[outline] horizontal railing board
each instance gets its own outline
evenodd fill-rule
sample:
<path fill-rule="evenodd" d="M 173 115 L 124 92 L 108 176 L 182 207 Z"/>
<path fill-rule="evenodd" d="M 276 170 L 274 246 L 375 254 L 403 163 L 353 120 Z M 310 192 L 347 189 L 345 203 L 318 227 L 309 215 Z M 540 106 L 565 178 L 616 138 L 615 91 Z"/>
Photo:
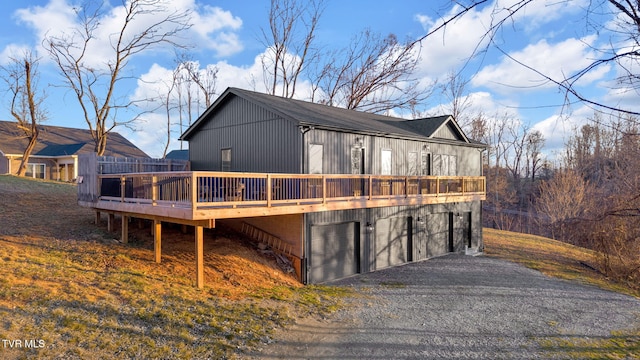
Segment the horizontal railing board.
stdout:
<path fill-rule="evenodd" d="M 151 172 L 97 175 L 97 194 L 84 198 L 96 199 L 95 203 L 82 200 L 82 204 L 91 204 L 98 209 L 101 203 L 108 203 L 110 209 L 116 209 L 119 203 L 129 210 L 135 207 L 135 211 L 178 215 L 190 220 L 210 218 L 240 217 L 252 214 L 256 216 L 370 207 L 428 204 L 482 200 L 486 198 L 486 182 L 484 177 L 359 175 L 345 174 L 278 174 L 225 172 Z M 147 208 L 176 208 L 164 211 L 160 209 L 147 210 Z"/>

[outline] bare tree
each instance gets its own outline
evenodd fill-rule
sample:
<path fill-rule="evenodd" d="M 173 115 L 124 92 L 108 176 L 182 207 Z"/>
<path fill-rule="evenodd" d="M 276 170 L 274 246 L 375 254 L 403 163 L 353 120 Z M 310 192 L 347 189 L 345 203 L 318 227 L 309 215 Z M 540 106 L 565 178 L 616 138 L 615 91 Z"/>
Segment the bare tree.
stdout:
<path fill-rule="evenodd" d="M 295 94 L 298 81 L 310 62 L 317 60 L 319 53 L 318 49 L 314 47 L 315 35 L 320 18 L 324 10 L 324 0 L 301 1 L 295 0 L 271 0 L 271 5 L 269 13 L 269 32 L 263 31 L 263 40 L 268 51 L 262 60 L 263 72 L 266 90 L 268 94 L 292 98 Z M 278 94 L 278 86 L 282 87 Z"/>
<path fill-rule="evenodd" d="M 529 130 L 527 126 L 520 121 L 513 121 L 507 128 L 509 137 L 505 140 L 510 151 L 504 151 L 503 156 L 504 164 L 511 174 L 512 180 L 514 184 L 518 182 L 521 177 L 522 169 L 526 147 L 527 134 Z"/>
<path fill-rule="evenodd" d="M 599 0 L 589 1 L 584 9 L 584 28 L 589 29 L 601 36 L 609 35 L 609 41 L 604 42 L 606 45 L 594 49 L 594 53 L 600 56 L 591 61 L 587 66 L 572 73 L 564 74 L 564 78 L 555 78 L 536 68 L 512 57 L 493 41 L 505 27 L 512 26 L 517 20 L 518 15 L 527 11 L 527 6 L 543 0 L 517 0 L 507 4 L 498 1 L 494 2 L 490 21 L 486 26 L 486 31 L 481 38 L 475 50 L 476 55 L 492 45 L 513 61 L 530 70 L 557 86 L 564 91 L 567 103 L 575 98 L 582 102 L 603 110 L 619 111 L 627 114 L 640 115 L 637 111 L 617 103 L 610 103 L 598 100 L 582 92 L 579 86 L 581 80 L 593 73 L 609 65 L 616 65 L 620 74 L 616 79 L 617 91 L 640 93 L 640 78 L 636 72 L 640 63 L 640 2 L 628 0 Z M 488 4 L 489 0 L 466 0 L 457 2 L 457 12 L 442 20 L 440 24 L 422 37 L 415 41 L 419 42 L 451 26 L 456 26 L 455 21 L 466 14 Z"/>
<path fill-rule="evenodd" d="M 16 125 L 19 130 L 27 140 L 27 145 L 24 150 L 20 165 L 17 172 L 17 176 L 24 176 L 30 156 L 38 141 L 39 131 L 38 125 L 46 120 L 47 116 L 43 106 L 43 103 L 46 97 L 45 93 L 38 90 L 38 84 L 39 76 L 38 65 L 39 59 L 34 57 L 33 53 L 27 52 L 21 57 L 12 57 L 10 65 L 1 68 L 10 96 L 10 111 L 12 116 L 16 121 Z"/>
<path fill-rule="evenodd" d="M 216 66 L 212 65 L 207 66 L 205 69 L 201 69 L 198 62 L 188 57 L 188 55 L 181 55 L 178 59 L 178 64 L 176 70 L 180 76 L 181 80 L 180 82 L 186 85 L 187 93 L 191 94 L 190 89 L 192 85 L 196 86 L 198 90 L 196 97 L 197 106 L 197 113 L 200 113 L 201 109 L 201 104 L 205 109 L 210 106 L 217 92 L 217 79 L 219 70 Z M 192 123 L 191 111 L 189 111 L 189 125 Z M 204 103 L 200 104 L 202 99 Z M 190 103 L 191 99 L 187 102 Z"/>
<path fill-rule="evenodd" d="M 433 90 L 433 84 L 422 86 L 419 80 L 413 77 L 419 62 L 419 50 L 414 42 L 400 42 L 395 35 L 391 34 L 385 37 L 376 34 L 367 29 L 354 38 L 346 49 L 326 57 L 332 59 L 323 68 L 316 81 L 322 94 L 317 100 L 331 106 L 338 106 L 356 110 L 378 113 L 383 113 L 393 109 L 410 109 L 417 104 L 425 101 L 431 94 Z"/>
<path fill-rule="evenodd" d="M 508 132 L 515 119 L 507 113 L 500 114 L 496 112 L 487 123 L 488 123 L 487 130 L 487 143 L 489 146 L 489 162 L 492 158 L 494 160 L 493 165 L 497 168 L 501 167 L 502 161 L 507 155 L 513 143 L 507 140 Z"/>
<path fill-rule="evenodd" d="M 557 231 L 553 234 L 560 239 L 596 249 L 600 270 L 611 278 L 637 285 L 640 277 L 640 260 L 637 255 L 640 248 L 640 228 L 637 221 L 640 215 L 640 141 L 638 119 L 627 114 L 620 113 L 606 120 L 602 114 L 595 114 L 590 124 L 583 126 L 567 144 L 566 170 L 558 173 L 546 185 L 541 187 L 541 194 L 537 202 L 538 212 L 548 215 L 548 221 L 546 225 Z M 584 195 L 580 194 L 584 188 Z"/>
<path fill-rule="evenodd" d="M 448 113 L 453 116 L 461 127 L 466 128 L 470 126 L 473 120 L 467 116 L 466 112 L 472 104 L 470 98 L 465 95 L 466 87 L 469 83 L 469 79 L 464 79 L 461 74 L 454 71 L 452 71 L 447 74 L 446 81 L 440 84 L 439 88 L 441 92 L 450 102 Z"/>
<path fill-rule="evenodd" d="M 535 181 L 537 172 L 540 170 L 544 162 L 544 159 L 542 155 L 542 149 L 544 146 L 545 141 L 544 137 L 540 131 L 536 130 L 532 130 L 527 134 L 526 139 L 526 172 L 525 176 L 531 180 L 531 182 Z"/>
<path fill-rule="evenodd" d="M 323 0 L 316 0 L 304 3 L 297 0 L 272 0 L 269 16 L 269 32 L 263 30 L 263 41 L 268 50 L 262 59 L 263 77 L 267 93 L 292 98 L 296 93 L 297 86 L 303 77 L 308 80 L 312 89 L 311 101 L 352 109 L 377 113 L 383 113 L 393 109 L 415 109 L 416 105 L 428 98 L 432 91 L 433 85 L 421 86 L 420 82 L 413 77 L 419 61 L 419 44 L 413 41 L 400 42 L 394 34 L 383 37 L 368 30 L 363 31 L 351 41 L 347 48 L 322 55 L 317 45 L 315 33 L 325 6 Z"/>
<path fill-rule="evenodd" d="M 173 86 L 170 90 L 176 94 L 169 96 L 176 105 L 174 110 L 177 109 L 179 120 L 178 124 L 179 128 L 179 134 L 183 132 L 185 126 L 191 126 L 195 116 L 205 109 L 209 107 L 217 93 L 217 78 L 219 69 L 213 65 L 209 65 L 204 69 L 200 69 L 199 63 L 191 58 L 187 53 L 182 54 L 178 54 L 176 58 L 176 66 L 173 72 Z"/>
<path fill-rule="evenodd" d="M 90 60 L 92 45 L 97 42 L 107 40 L 98 38 L 106 10 L 101 1 L 97 4 L 88 4 L 76 9 L 76 14 L 80 22 L 79 26 L 66 34 L 47 37 L 44 42 L 45 47 L 58 67 L 64 79 L 64 85 L 73 91 L 81 108 L 85 120 L 92 134 L 96 153 L 102 155 L 106 148 L 108 135 L 116 126 L 131 123 L 132 119 L 122 120 L 117 118 L 117 113 L 136 104 L 130 100 L 118 97 L 117 90 L 122 82 L 130 78 L 124 71 L 133 57 L 148 50 L 164 45 L 183 47 L 176 41 L 178 35 L 190 27 L 190 13 L 171 10 L 167 0 L 122 0 L 123 17 L 119 18 L 120 24 L 116 32 L 109 36 L 111 55 L 98 66 Z"/>
<path fill-rule="evenodd" d="M 552 230 L 551 236 L 556 239 L 568 240 L 568 225 L 573 222 L 584 216 L 587 211 L 591 209 L 589 202 L 593 198 L 594 188 L 591 184 L 587 182 L 577 173 L 571 170 L 566 170 L 556 174 L 552 180 L 544 181 L 541 185 L 541 193 L 536 203 L 537 213 L 545 215 L 540 220 Z"/>
<path fill-rule="evenodd" d="M 172 80 L 168 84 L 164 84 L 166 88 L 162 95 L 159 96 L 159 100 L 160 100 L 164 109 L 165 114 L 166 118 L 166 141 L 164 145 L 163 150 L 162 158 L 166 157 L 171 141 L 171 131 L 173 124 L 171 119 L 171 115 L 175 107 L 174 103 L 172 100 L 174 96 L 174 91 L 179 91 L 179 78 L 174 70 Z"/>

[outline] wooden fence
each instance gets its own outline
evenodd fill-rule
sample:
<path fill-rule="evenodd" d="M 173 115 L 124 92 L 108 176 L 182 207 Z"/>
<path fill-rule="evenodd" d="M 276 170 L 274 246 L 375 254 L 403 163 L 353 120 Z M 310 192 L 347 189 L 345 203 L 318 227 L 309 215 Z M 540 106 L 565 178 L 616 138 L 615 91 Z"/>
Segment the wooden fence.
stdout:
<path fill-rule="evenodd" d="M 189 161 L 183 160 L 143 158 L 136 158 L 105 156 L 98 156 L 94 153 L 89 154 L 82 154 L 78 156 L 78 201 L 81 203 L 94 203 L 98 200 L 102 184 L 102 180 L 98 175 L 113 174 L 137 173 L 152 172 L 163 172 L 186 171 L 190 170 Z"/>

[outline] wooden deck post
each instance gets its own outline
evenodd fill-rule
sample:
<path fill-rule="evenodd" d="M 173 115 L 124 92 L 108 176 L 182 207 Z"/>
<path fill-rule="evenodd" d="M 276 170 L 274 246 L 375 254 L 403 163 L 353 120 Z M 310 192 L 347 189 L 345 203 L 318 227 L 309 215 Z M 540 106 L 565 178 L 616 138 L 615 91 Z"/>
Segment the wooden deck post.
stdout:
<path fill-rule="evenodd" d="M 198 187 L 198 175 L 196 172 L 192 172 L 191 175 L 191 192 L 190 196 L 191 208 L 192 217 L 194 215 L 197 209 L 198 205 L 199 195 L 200 193 Z M 209 201 L 206 199 L 202 200 L 205 201 Z"/>
<path fill-rule="evenodd" d="M 155 206 L 157 205 L 158 195 L 158 185 L 157 178 L 159 178 L 155 175 L 153 175 L 152 178 L 152 205 Z"/>
<path fill-rule="evenodd" d="M 204 253 L 203 244 L 203 226 L 196 226 L 195 229 L 196 256 L 196 282 L 197 288 L 202 289 L 204 286 L 204 262 L 203 251 Z"/>
<path fill-rule="evenodd" d="M 115 220 L 115 216 L 114 213 L 109 213 L 107 219 L 107 230 L 108 232 L 112 232 L 113 230 Z"/>
<path fill-rule="evenodd" d="M 120 181 L 121 179 L 121 202 L 124 202 L 124 200 L 126 196 L 126 178 L 125 176 L 121 176 Z"/>
<path fill-rule="evenodd" d="M 124 243 L 128 243 L 128 225 L 129 217 L 122 214 L 121 219 L 121 242 Z"/>
<path fill-rule="evenodd" d="M 100 225 L 101 217 L 101 212 L 99 211 L 95 211 L 95 225 Z"/>
<path fill-rule="evenodd" d="M 266 183 L 266 193 L 267 207 L 271 207 L 272 191 L 272 181 L 271 174 L 267 174 Z"/>
<path fill-rule="evenodd" d="M 153 222 L 153 226 L 152 226 L 154 238 L 154 250 L 155 262 L 160 264 L 161 260 L 161 232 L 162 225 L 161 221 L 157 220 L 154 219 Z"/>

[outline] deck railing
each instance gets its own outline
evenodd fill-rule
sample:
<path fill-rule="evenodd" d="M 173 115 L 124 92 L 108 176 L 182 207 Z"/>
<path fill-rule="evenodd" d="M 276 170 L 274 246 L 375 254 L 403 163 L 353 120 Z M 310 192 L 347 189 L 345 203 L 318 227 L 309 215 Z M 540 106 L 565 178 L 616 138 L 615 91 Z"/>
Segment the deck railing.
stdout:
<path fill-rule="evenodd" d="M 340 201 L 388 199 L 415 197 L 428 197 L 476 195 L 484 195 L 486 190 L 485 177 L 466 177 L 355 175 L 336 174 L 330 175 L 202 172 L 191 172 L 130 173 L 98 175 L 97 197 L 99 201 L 107 201 L 200 209 L 234 207 L 271 207 L 295 204 L 324 203 Z"/>

